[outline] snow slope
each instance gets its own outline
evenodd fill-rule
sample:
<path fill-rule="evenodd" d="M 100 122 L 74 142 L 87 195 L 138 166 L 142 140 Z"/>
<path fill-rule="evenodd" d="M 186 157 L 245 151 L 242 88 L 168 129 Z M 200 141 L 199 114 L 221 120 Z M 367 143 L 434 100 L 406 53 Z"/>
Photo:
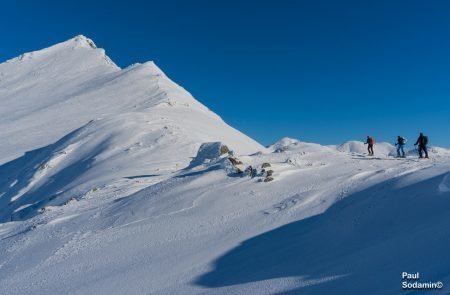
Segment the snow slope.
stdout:
<path fill-rule="evenodd" d="M 0 65 L 0 152 L 0 285 L 2 294 L 397 294 L 401 292 L 401 271 L 420 272 L 424 281 L 440 280 L 450 287 L 449 263 L 450 151 L 434 147 L 431 159 L 420 161 L 412 153 L 405 160 L 390 157 L 388 144 L 380 157 L 366 158 L 363 143 L 350 142 L 339 146 L 326 146 L 285 138 L 266 149 L 228 125 L 169 79 L 152 62 L 119 70 L 87 37 L 78 37 L 35 53 L 28 54 Z M 235 173 L 227 155 L 219 152 L 223 143 L 230 147 L 243 168 L 251 165 L 257 172 L 255 177 Z M 265 183 L 267 170 L 272 170 L 273 181 Z"/>

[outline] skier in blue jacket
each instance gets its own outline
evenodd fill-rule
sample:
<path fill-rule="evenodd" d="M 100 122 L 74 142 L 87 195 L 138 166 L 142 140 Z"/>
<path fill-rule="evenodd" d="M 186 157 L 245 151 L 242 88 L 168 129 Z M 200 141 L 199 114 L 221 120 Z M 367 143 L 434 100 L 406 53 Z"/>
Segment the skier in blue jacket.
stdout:
<path fill-rule="evenodd" d="M 403 137 L 399 135 L 397 138 L 397 143 L 395 144 L 397 147 L 397 157 L 400 157 L 405 158 L 406 156 L 405 157 L 404 147 L 407 141 L 406 138 Z"/>

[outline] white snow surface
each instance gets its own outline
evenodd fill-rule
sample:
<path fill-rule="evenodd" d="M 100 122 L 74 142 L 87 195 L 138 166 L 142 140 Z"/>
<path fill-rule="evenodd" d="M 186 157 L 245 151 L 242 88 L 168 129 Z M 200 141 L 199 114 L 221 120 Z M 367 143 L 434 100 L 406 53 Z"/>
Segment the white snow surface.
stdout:
<path fill-rule="evenodd" d="M 285 138 L 266 149 L 250 138 L 231 127 L 173 82 L 152 62 L 120 69 L 88 37 L 78 37 L 40 51 L 25 54 L 0 65 L 0 285 L 2 294 L 398 294 L 401 290 L 401 272 L 420 272 L 424 281 L 441 281 L 450 287 L 450 259 L 447 254 L 450 244 L 450 150 L 442 148 L 430 148 L 430 160 L 419 160 L 412 149 L 405 160 L 394 158 L 395 147 L 387 143 L 375 143 L 375 157 L 368 157 L 363 142 L 351 141 L 338 146 L 326 146 Z M 227 145 L 243 163 L 244 168 L 250 165 L 258 171 L 254 178 L 230 172 L 228 157 L 217 152 L 222 144 Z M 270 164 L 274 180 L 265 184 L 261 170 L 264 163 Z"/>
<path fill-rule="evenodd" d="M 364 144 L 364 142 L 356 141 L 349 141 L 335 147 L 338 151 L 350 153 L 357 153 L 362 154 L 367 153 L 367 148 L 368 148 L 367 144 Z M 374 154 L 378 156 L 386 157 L 392 155 L 396 148 L 391 144 L 384 142 L 380 142 L 382 143 L 376 143 L 374 146 Z"/>

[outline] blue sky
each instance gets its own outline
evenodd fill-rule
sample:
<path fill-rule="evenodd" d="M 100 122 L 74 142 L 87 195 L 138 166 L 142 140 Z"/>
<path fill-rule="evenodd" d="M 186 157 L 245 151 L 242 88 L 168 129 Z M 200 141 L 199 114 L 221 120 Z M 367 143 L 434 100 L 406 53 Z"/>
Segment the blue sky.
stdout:
<path fill-rule="evenodd" d="M 178 1 L 44 1 L 3 1 L 0 16 L 1 37 L 0 46 L 0 61 L 83 34 L 93 39 L 119 66 L 124 67 L 132 63 L 153 60 L 174 80 L 232 125 L 265 145 L 285 136 L 326 144 L 340 143 L 352 139 L 363 139 L 370 133 L 376 140 L 393 142 L 398 134 L 405 135 L 411 143 L 421 130 L 429 136 L 431 144 L 450 147 L 450 1 L 299 1 L 284 0 L 278 1 L 208 1 L 204 0 Z"/>

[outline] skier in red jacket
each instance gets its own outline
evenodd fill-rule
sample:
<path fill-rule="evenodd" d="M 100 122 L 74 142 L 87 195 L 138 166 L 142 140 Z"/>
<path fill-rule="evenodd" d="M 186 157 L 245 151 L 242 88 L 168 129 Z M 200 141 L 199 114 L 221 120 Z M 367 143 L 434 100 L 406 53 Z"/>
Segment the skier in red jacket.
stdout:
<path fill-rule="evenodd" d="M 373 137 L 372 137 L 368 135 L 367 138 L 366 143 L 364 144 L 368 144 L 368 150 L 369 156 L 373 156 L 374 154 L 373 148 L 374 142 L 374 141 Z"/>

